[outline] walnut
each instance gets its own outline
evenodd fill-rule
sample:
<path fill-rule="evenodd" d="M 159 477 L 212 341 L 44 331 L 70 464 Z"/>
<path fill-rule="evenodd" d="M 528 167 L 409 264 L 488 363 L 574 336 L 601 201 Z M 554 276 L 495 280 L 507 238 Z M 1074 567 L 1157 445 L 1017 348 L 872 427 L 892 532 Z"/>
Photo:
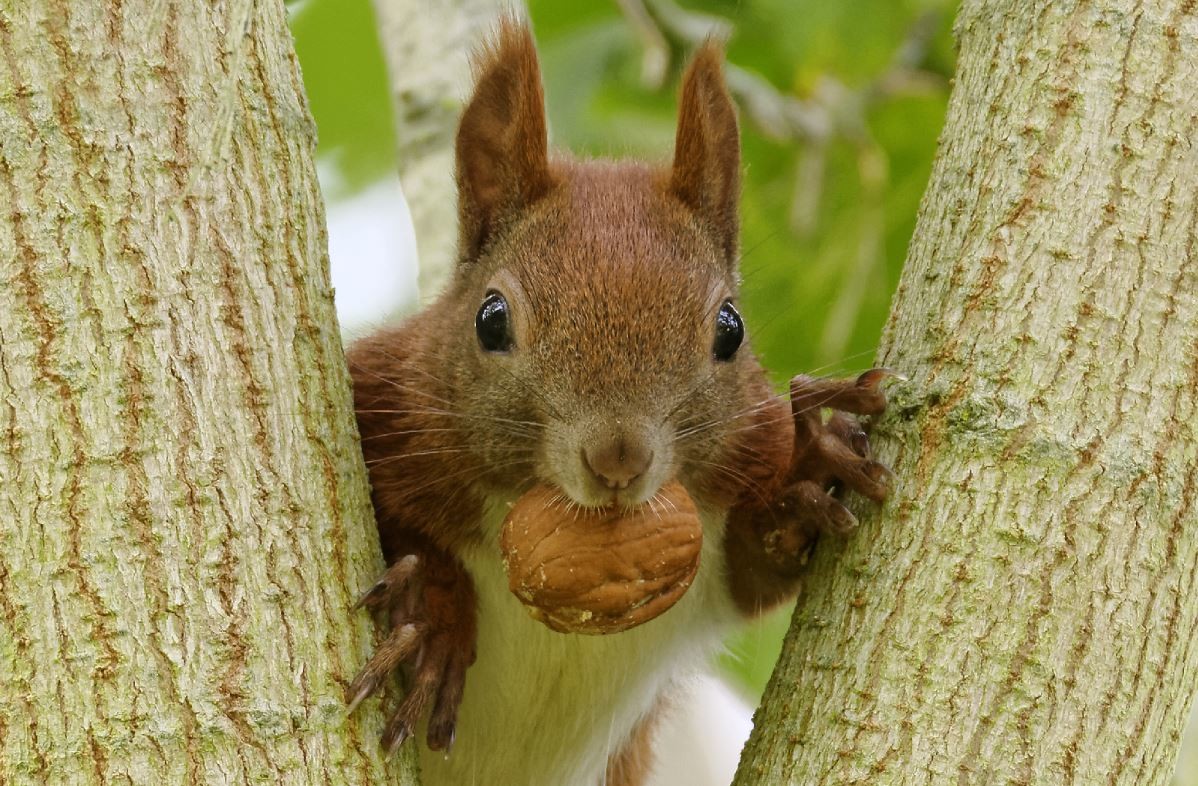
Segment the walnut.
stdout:
<path fill-rule="evenodd" d="M 616 633 L 640 625 L 664 613 L 685 594 L 698 569 L 703 531 L 692 499 L 679 483 L 671 483 L 662 488 L 653 502 L 636 508 L 570 509 L 560 492 L 546 486 L 536 487 L 518 499 L 505 520 L 501 535 L 501 547 L 511 590 L 526 606 L 534 617 L 555 631 L 592 634 Z"/>

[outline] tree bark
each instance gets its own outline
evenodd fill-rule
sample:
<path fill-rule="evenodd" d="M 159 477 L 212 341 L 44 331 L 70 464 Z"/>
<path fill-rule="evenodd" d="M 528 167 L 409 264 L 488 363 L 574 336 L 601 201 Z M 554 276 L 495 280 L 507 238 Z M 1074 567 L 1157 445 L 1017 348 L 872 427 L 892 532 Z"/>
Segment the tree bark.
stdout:
<path fill-rule="evenodd" d="M 1198 786 L 1198 703 L 1192 709 L 1181 741 L 1179 753 L 1171 786 Z"/>
<path fill-rule="evenodd" d="M 435 297 L 448 281 L 456 257 L 457 243 L 456 183 L 454 177 L 454 143 L 461 107 L 471 85 L 469 54 L 494 23 L 501 12 L 518 12 L 524 4 L 518 0 L 443 0 L 432 13 L 426 3 L 414 0 L 373 0 L 392 93 L 396 125 L 397 157 L 402 189 L 412 218 L 419 260 L 418 285 L 420 299 L 426 303 Z"/>
<path fill-rule="evenodd" d="M 407 766 L 383 762 L 376 739 L 383 720 L 376 709 L 347 721 L 342 687 L 369 655 L 372 629 L 366 616 L 349 612 L 356 590 L 369 584 L 381 566 L 328 275 L 323 209 L 312 164 L 314 134 L 280 0 L 257 2 L 0 0 L 0 356 L 0 783 L 411 783 Z"/>
<path fill-rule="evenodd" d="M 894 390 L 891 409 L 874 431 L 877 451 L 898 473 L 897 492 L 881 514 L 862 513 L 862 528 L 847 544 L 821 543 L 735 783 L 1006 784 L 1163 784 L 1168 782 L 1198 679 L 1198 460 L 1198 188 L 1198 12 L 1192 0 L 1139 3 L 1128 0 L 965 0 L 957 24 L 959 68 L 942 142 L 879 357 L 912 379 Z"/>

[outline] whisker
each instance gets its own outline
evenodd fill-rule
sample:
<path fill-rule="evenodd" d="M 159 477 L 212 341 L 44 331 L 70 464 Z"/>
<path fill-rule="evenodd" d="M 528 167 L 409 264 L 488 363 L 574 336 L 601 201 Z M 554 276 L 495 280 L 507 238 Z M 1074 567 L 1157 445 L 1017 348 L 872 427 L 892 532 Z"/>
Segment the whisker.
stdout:
<path fill-rule="evenodd" d="M 876 348 L 861 351 L 844 357 L 840 359 L 809 370 L 805 373 L 809 376 L 827 379 L 834 375 L 822 375 L 819 373 L 828 369 L 840 366 L 850 361 L 866 356 L 871 356 L 876 354 L 878 348 Z"/>
<path fill-rule="evenodd" d="M 496 368 L 518 384 L 524 390 L 539 400 L 554 417 L 561 419 L 562 415 L 544 395 L 541 391 L 537 390 L 535 386 L 499 364 Z M 436 377 L 424 369 L 416 369 L 435 381 L 443 385 L 449 386 L 449 383 Z M 426 350 L 423 355 L 434 359 L 449 360 Z"/>
<path fill-rule="evenodd" d="M 464 446 L 462 447 L 442 448 L 411 452 L 372 459 L 365 462 L 366 466 L 373 467 L 401 460 L 424 456 L 437 455 L 464 454 L 472 452 L 472 448 Z M 532 454 L 532 449 L 514 449 L 503 451 L 507 453 L 520 454 Z"/>
<path fill-rule="evenodd" d="M 774 399 L 769 398 L 731 415 L 720 419 L 707 421 L 679 430 L 674 436 L 674 443 L 719 426 L 756 413 L 773 403 Z M 794 411 L 787 407 L 784 415 L 762 421 L 755 422 L 733 433 L 781 422 L 786 418 L 797 416 L 822 408 L 835 397 L 836 392 L 830 392 L 818 401 Z"/>
<path fill-rule="evenodd" d="M 668 505 L 675 514 L 679 512 L 676 504 L 670 499 L 666 495 L 661 495 L 661 501 L 664 505 Z M 660 490 L 658 493 L 660 494 Z"/>
<path fill-rule="evenodd" d="M 661 511 L 657 508 L 657 499 L 660 492 L 656 492 L 647 502 L 648 507 L 660 524 L 662 521 Z"/>
<path fill-rule="evenodd" d="M 776 399 L 773 395 L 754 403 L 743 409 L 730 415 L 714 420 L 704 421 L 689 427 L 681 429 L 675 434 L 675 441 L 685 438 L 717 426 L 729 423 L 735 420 L 755 414 L 775 403 Z"/>
<path fill-rule="evenodd" d="M 463 477 L 470 476 L 469 480 L 460 481 L 459 486 L 469 486 L 490 472 L 506 469 L 514 466 L 531 465 L 526 459 L 521 458 L 491 464 L 486 466 L 473 465 L 447 475 L 439 475 L 428 482 L 409 490 L 404 490 L 403 500 L 411 500 L 417 497 L 423 492 L 442 484 L 457 480 Z"/>
<path fill-rule="evenodd" d="M 723 474 L 732 480 L 737 482 L 747 490 L 752 492 L 763 505 L 768 505 L 769 501 L 763 495 L 759 484 L 747 475 L 723 464 L 715 462 L 699 459 L 695 459 L 695 463 L 713 468 L 714 470 Z"/>
<path fill-rule="evenodd" d="M 452 402 L 447 399 L 437 396 L 427 390 L 402 384 L 398 379 L 384 376 L 360 364 L 351 361 L 349 364 L 351 368 L 371 376 L 378 380 L 405 392 L 423 396 L 439 402 L 448 406 L 452 406 Z M 423 370 L 411 364 L 407 364 L 391 355 L 384 350 L 378 349 L 379 353 L 394 360 L 399 368 L 423 372 Z M 448 384 L 434 378 L 434 380 L 443 385 Z"/>
<path fill-rule="evenodd" d="M 537 390 L 533 385 L 502 366 L 496 366 L 511 379 L 518 383 L 524 390 L 531 394 L 544 405 L 551 415 L 559 420 L 564 418 L 561 414 L 541 391 Z"/>
<path fill-rule="evenodd" d="M 430 428 L 412 429 L 373 434 L 361 437 L 360 441 L 365 442 L 377 439 L 396 436 L 446 432 L 463 433 L 460 429 L 445 427 L 441 428 Z"/>
<path fill-rule="evenodd" d="M 429 414 L 448 417 L 504 424 L 515 427 L 544 428 L 543 424 L 530 421 L 515 420 L 496 416 L 490 416 L 468 413 L 457 412 L 426 407 L 418 408 L 392 409 L 356 409 L 354 414 L 392 414 L 396 415 L 413 414 Z M 523 433 L 533 434 L 533 431 Z"/>

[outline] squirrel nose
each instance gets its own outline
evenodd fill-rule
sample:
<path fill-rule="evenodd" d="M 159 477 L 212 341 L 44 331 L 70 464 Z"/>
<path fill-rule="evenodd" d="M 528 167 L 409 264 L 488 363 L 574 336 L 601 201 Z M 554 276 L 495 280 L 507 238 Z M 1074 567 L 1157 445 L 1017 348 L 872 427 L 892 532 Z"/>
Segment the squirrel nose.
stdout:
<path fill-rule="evenodd" d="M 625 489 L 649 468 L 653 455 L 652 450 L 640 440 L 633 440 L 622 436 L 612 439 L 584 446 L 583 453 L 584 462 L 595 477 L 609 489 Z"/>

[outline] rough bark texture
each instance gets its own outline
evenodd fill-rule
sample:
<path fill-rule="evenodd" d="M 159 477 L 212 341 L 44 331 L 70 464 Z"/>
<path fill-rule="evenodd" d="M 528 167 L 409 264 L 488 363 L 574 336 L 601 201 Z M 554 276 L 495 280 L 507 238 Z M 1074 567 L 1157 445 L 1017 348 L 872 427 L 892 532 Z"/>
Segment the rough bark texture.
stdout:
<path fill-rule="evenodd" d="M 456 186 L 454 178 L 454 141 L 461 107 L 472 83 L 468 55 L 503 11 L 518 12 L 524 4 L 518 0 L 440 0 L 434 12 L 424 0 L 374 0 L 383 50 L 388 69 L 395 114 L 398 164 L 402 188 L 411 214 L 419 257 L 418 287 L 421 300 L 427 302 L 438 294 L 447 281 L 456 258 L 457 240 Z"/>
<path fill-rule="evenodd" d="M 253 2 L 0 0 L 0 350 L 0 783 L 106 784 L 113 783 L 400 783 L 407 776 L 379 758 L 377 711 L 347 721 L 341 687 L 369 654 L 369 620 L 349 612 L 355 590 L 370 583 L 380 562 L 328 277 L 322 206 L 312 164 L 314 134 L 280 0 Z"/>
<path fill-rule="evenodd" d="M 941 146 L 880 354 L 881 363 L 909 374 L 876 434 L 880 455 L 898 472 L 897 494 L 881 515 L 869 515 L 850 544 L 822 544 L 740 768 L 736 783 L 989 784 L 1163 784 L 1168 782 L 1198 678 L 1198 228 L 1198 11 L 1193 2 L 966 0 L 958 19 L 959 69 Z"/>

